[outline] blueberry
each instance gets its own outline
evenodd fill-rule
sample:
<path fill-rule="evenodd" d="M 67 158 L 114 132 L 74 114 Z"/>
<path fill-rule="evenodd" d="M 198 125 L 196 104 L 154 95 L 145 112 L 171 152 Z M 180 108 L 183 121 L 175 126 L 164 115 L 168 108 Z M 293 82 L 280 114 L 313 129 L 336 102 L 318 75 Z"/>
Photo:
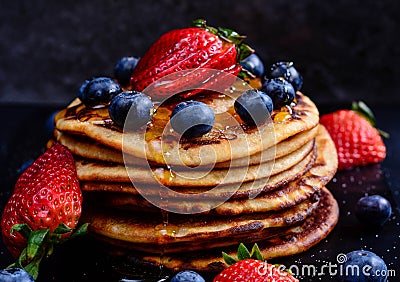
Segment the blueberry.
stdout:
<path fill-rule="evenodd" d="M 136 66 L 140 58 L 138 57 L 123 57 L 118 61 L 114 67 L 114 76 L 115 78 L 120 84 L 125 86 L 129 84 L 132 73 Z"/>
<path fill-rule="evenodd" d="M 22 269 L 18 268 L 8 268 L 6 269 L 0 270 L 0 281 L 5 282 L 34 282 L 33 278 L 29 273 Z"/>
<path fill-rule="evenodd" d="M 370 225 L 379 226 L 384 224 L 389 218 L 391 214 L 392 210 L 390 202 L 385 198 L 379 195 L 369 196 L 360 198 L 356 204 L 355 213 L 360 222 Z"/>
<path fill-rule="evenodd" d="M 204 278 L 199 274 L 196 272 L 188 270 L 186 270 L 180 272 L 174 276 L 173 277 L 170 282 L 205 282 Z"/>
<path fill-rule="evenodd" d="M 293 88 L 297 91 L 301 89 L 303 84 L 303 78 L 299 72 L 295 69 L 293 62 L 278 62 L 274 64 L 273 64 L 270 70 L 270 76 L 271 78 L 275 78 L 282 77 L 293 85 Z"/>
<path fill-rule="evenodd" d="M 153 109 L 154 105 L 149 97 L 143 93 L 135 91 L 127 91 L 121 93 L 114 97 L 110 104 L 109 109 L 109 114 L 111 118 L 115 124 L 122 128 L 125 124 L 125 129 L 132 130 L 136 130 L 149 122 L 152 116 Z M 126 120 L 128 116 L 128 120 Z"/>
<path fill-rule="evenodd" d="M 85 99 L 85 90 L 87 86 L 90 81 L 91 80 L 85 80 L 81 85 L 78 91 L 78 93 L 77 97 L 82 101 Z"/>
<path fill-rule="evenodd" d="M 359 251 L 354 251 L 347 254 L 346 255 L 347 260 L 343 265 L 342 271 L 340 271 L 340 280 L 348 282 L 382 282 L 387 281 L 387 275 L 388 271 L 387 267 L 385 263 L 380 257 L 375 254 L 371 252 L 362 250 L 357 250 Z"/>
<path fill-rule="evenodd" d="M 171 125 L 174 130 L 183 136 L 187 138 L 194 137 L 199 137 L 209 132 L 212 128 L 214 124 L 215 120 L 214 111 L 213 113 L 212 109 L 205 104 L 201 102 L 195 101 L 186 101 L 178 104 L 174 109 L 171 115 Z"/>
<path fill-rule="evenodd" d="M 257 54 L 254 53 L 252 54 L 241 61 L 240 64 L 243 68 L 251 73 L 257 77 L 261 77 L 263 76 L 265 71 L 264 66 L 264 65 L 261 59 Z"/>
<path fill-rule="evenodd" d="M 89 81 L 85 81 L 80 88 L 78 92 L 78 96 L 80 99 L 86 106 L 91 107 L 101 106 L 108 105 L 113 98 L 122 91 L 121 86 L 115 81 L 111 78 L 107 77 L 97 77 Z"/>
<path fill-rule="evenodd" d="M 273 102 L 275 110 L 283 106 L 292 104 L 291 103 L 295 97 L 295 91 L 293 87 L 289 82 L 282 78 L 274 78 L 266 80 L 266 81 L 263 85 L 261 90 L 265 92 L 268 96 L 270 96 Z"/>
<path fill-rule="evenodd" d="M 234 108 L 236 112 L 245 123 L 249 125 L 256 125 L 258 126 L 264 123 L 268 118 L 273 109 L 273 104 L 271 98 L 262 91 L 250 89 L 242 93 L 236 100 L 234 104 Z"/>

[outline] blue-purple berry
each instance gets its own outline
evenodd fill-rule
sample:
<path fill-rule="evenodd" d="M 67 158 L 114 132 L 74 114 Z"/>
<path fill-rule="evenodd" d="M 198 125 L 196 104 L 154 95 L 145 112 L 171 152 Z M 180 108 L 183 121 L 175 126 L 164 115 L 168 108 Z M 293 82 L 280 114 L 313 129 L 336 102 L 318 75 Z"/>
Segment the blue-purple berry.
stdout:
<path fill-rule="evenodd" d="M 115 64 L 114 69 L 114 77 L 121 85 L 125 86 L 129 84 L 130 82 L 131 76 L 136 66 L 140 59 L 139 57 L 123 57 Z"/>
<path fill-rule="evenodd" d="M 23 269 L 19 268 L 6 268 L 8 269 L 4 269 L 0 270 L 0 281 L 5 282 L 34 282 L 34 280 L 32 276 L 27 272 Z"/>
<path fill-rule="evenodd" d="M 392 212 L 392 208 L 390 202 L 385 198 L 379 195 L 373 195 L 369 196 L 363 197 L 359 199 L 356 205 L 355 212 L 356 216 L 359 220 L 361 222 L 367 225 L 379 226 L 382 225 L 389 219 Z"/>
<path fill-rule="evenodd" d="M 110 104 L 109 109 L 109 113 L 110 117 L 116 125 L 127 130 L 136 130 L 147 124 L 151 120 L 154 109 L 154 106 L 149 96 L 148 96 L 141 92 L 133 91 L 126 91 L 121 93 L 114 97 Z"/>
<path fill-rule="evenodd" d="M 258 126 L 266 122 L 270 115 L 273 109 L 273 103 L 270 97 L 263 92 L 255 89 L 251 89 L 242 93 L 235 101 L 234 106 L 235 111 L 246 124 L 249 125 L 254 126 L 254 125 Z"/>
<path fill-rule="evenodd" d="M 249 72 L 256 77 L 262 77 L 264 74 L 265 70 L 264 65 L 260 57 L 255 53 L 253 53 L 241 61 L 240 64 L 242 67 L 244 69 Z"/>
<path fill-rule="evenodd" d="M 81 86 L 78 92 L 78 97 L 87 107 L 91 107 L 104 106 L 108 105 L 114 97 L 118 94 L 122 92 L 122 88 L 116 81 L 111 78 L 107 77 L 97 77 L 90 80 L 86 80 Z"/>
<path fill-rule="evenodd" d="M 290 105 L 294 99 L 296 94 L 292 84 L 280 77 L 281 78 L 277 78 L 267 79 L 264 83 L 261 90 L 271 97 L 275 109 L 278 109 L 286 105 Z"/>
<path fill-rule="evenodd" d="M 303 79 L 302 75 L 298 72 L 294 66 L 293 62 L 286 62 L 282 61 L 284 62 L 278 62 L 272 65 L 270 69 L 269 77 L 272 78 L 277 78 L 282 77 L 290 83 L 291 83 L 295 91 L 297 91 L 301 89 L 303 84 Z"/>
<path fill-rule="evenodd" d="M 209 132 L 213 127 L 215 121 L 215 117 L 214 113 L 210 107 L 203 103 L 198 101 L 187 101 L 179 103 L 172 112 L 170 120 L 171 125 L 174 130 L 181 135 L 186 138 L 190 138 L 199 137 Z"/>
<path fill-rule="evenodd" d="M 189 270 L 185 270 L 178 273 L 174 276 L 172 278 L 170 282 L 205 282 L 204 278 L 201 275 L 194 271 Z"/>
<path fill-rule="evenodd" d="M 379 256 L 372 252 L 363 250 L 356 250 L 345 255 L 346 259 L 340 269 L 339 275 L 340 281 L 349 282 L 383 282 L 387 281 L 388 270 L 387 266 L 383 260 Z"/>

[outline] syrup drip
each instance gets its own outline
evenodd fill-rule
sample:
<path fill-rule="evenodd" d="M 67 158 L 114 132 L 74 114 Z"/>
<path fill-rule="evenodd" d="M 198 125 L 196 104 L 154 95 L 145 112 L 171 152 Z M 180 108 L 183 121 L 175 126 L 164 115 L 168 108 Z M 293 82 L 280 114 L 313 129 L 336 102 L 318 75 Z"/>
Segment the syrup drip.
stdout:
<path fill-rule="evenodd" d="M 169 258 L 165 255 L 165 246 L 168 242 L 176 236 L 179 230 L 178 226 L 174 225 L 169 222 L 169 212 L 165 210 L 161 209 L 162 220 L 161 224 L 156 225 L 154 229 L 158 240 L 158 244 L 160 247 L 160 253 L 159 260 L 160 270 L 161 272 L 165 261 Z"/>
<path fill-rule="evenodd" d="M 162 219 L 162 223 L 155 226 L 155 231 L 161 247 L 165 241 L 165 240 L 169 240 L 171 238 L 175 238 L 179 230 L 178 226 L 174 225 L 169 222 L 169 212 L 165 210 L 161 209 Z"/>

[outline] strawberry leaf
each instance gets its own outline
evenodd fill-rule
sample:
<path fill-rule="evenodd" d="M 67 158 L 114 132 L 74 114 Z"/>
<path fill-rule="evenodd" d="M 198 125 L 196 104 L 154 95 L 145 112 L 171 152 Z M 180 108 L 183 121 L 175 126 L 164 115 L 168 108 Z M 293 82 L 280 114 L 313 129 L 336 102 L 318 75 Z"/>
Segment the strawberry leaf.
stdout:
<path fill-rule="evenodd" d="M 25 224 L 27 223 L 23 223 L 21 224 L 17 224 L 13 225 L 10 231 L 10 234 L 13 234 L 14 230 L 19 232 L 27 241 L 29 237 L 29 236 L 32 231 L 32 230 L 29 225 Z"/>
<path fill-rule="evenodd" d="M 219 27 L 218 28 L 218 35 L 226 41 L 230 42 L 236 45 L 237 45 L 241 44 L 246 37 L 237 33 L 236 31 L 227 28 Z"/>
<path fill-rule="evenodd" d="M 32 260 L 39 255 L 40 257 L 40 252 L 43 252 L 43 249 L 46 244 L 49 234 L 49 229 L 44 229 L 46 230 L 36 230 L 32 232 L 31 233 L 29 237 L 27 247 L 26 246 L 27 254 L 27 260 L 30 261 Z"/>
<path fill-rule="evenodd" d="M 388 137 L 389 139 L 390 135 L 389 133 L 377 128 L 377 130 L 382 137 L 387 139 Z"/>
<path fill-rule="evenodd" d="M 191 26 L 194 27 L 205 28 L 207 27 L 206 22 L 206 20 L 202 19 L 195 19 L 194 21 L 193 19 Z"/>
<path fill-rule="evenodd" d="M 25 271 L 27 271 L 34 279 L 35 280 L 37 279 L 39 272 L 39 265 L 41 261 L 42 260 L 35 260 L 33 261 L 24 267 Z"/>
<path fill-rule="evenodd" d="M 23 249 L 20 255 L 15 262 L 9 267 L 16 267 L 25 269 L 36 280 L 38 276 L 40 263 L 44 256 L 49 257 L 53 252 L 54 248 L 54 244 L 58 244 L 75 237 L 83 235 L 87 233 L 88 226 L 87 222 L 78 228 L 71 236 L 62 239 L 62 235 L 73 232 L 71 231 L 73 230 L 64 224 L 59 225 L 51 235 L 49 229 L 39 230 L 33 230 L 26 224 L 17 224 L 12 227 L 11 231 L 16 230 L 27 237 L 27 247 Z"/>
<path fill-rule="evenodd" d="M 88 230 L 88 226 L 89 224 L 87 223 L 82 224 L 73 234 L 72 234 L 70 238 L 73 238 L 87 234 Z"/>
<path fill-rule="evenodd" d="M 354 111 L 355 111 L 361 115 L 369 121 L 372 126 L 375 126 L 376 122 L 375 117 L 372 111 L 364 102 L 361 101 L 355 102 L 356 101 L 352 102 L 352 107 L 350 108 Z"/>
<path fill-rule="evenodd" d="M 219 36 L 222 39 L 228 42 L 236 45 L 237 53 L 237 61 L 239 62 L 247 57 L 253 53 L 254 53 L 254 49 L 253 49 L 248 45 L 242 42 L 246 37 L 245 35 L 241 35 L 237 32 L 231 29 L 222 27 L 215 28 L 207 25 L 206 20 L 202 19 L 197 19 L 192 22 L 192 27 L 203 28 L 214 34 Z"/>
<path fill-rule="evenodd" d="M 17 259 L 15 263 L 8 267 L 12 267 L 23 268 L 23 260 L 26 260 L 27 254 L 27 250 L 26 248 L 24 249 L 23 250 L 20 255 Z"/>
<path fill-rule="evenodd" d="M 251 251 L 251 258 L 262 261 L 264 261 L 264 259 L 258 246 L 256 242 L 253 246 L 252 250 Z"/>
<path fill-rule="evenodd" d="M 63 241 L 63 236 L 68 233 L 71 233 L 72 231 L 72 229 L 63 223 L 61 223 L 54 231 L 51 235 L 51 241 L 57 244 Z"/>
<path fill-rule="evenodd" d="M 63 223 L 62 223 L 54 230 L 53 234 L 62 235 L 68 233 L 72 231 L 72 229 Z"/>
<path fill-rule="evenodd" d="M 243 243 L 240 243 L 239 247 L 238 248 L 238 261 L 247 259 L 251 257 L 250 253 Z"/>
<path fill-rule="evenodd" d="M 254 49 L 253 49 L 248 45 L 244 43 L 243 43 L 239 45 L 237 49 L 238 52 L 237 57 L 238 55 L 237 59 L 239 62 L 243 60 L 253 53 L 254 53 Z"/>
<path fill-rule="evenodd" d="M 86 234 L 87 234 L 88 228 L 88 223 L 84 223 L 69 236 L 70 237 L 62 238 L 61 235 L 59 235 L 54 236 L 52 239 L 55 244 L 60 244 L 72 239 L 76 237 L 82 236 Z"/>
<path fill-rule="evenodd" d="M 238 247 L 237 259 L 236 259 L 224 252 L 222 252 L 222 255 L 226 264 L 230 266 L 234 264 L 239 261 L 251 258 L 257 260 L 264 261 L 263 257 L 257 244 L 256 242 L 252 248 L 251 253 L 249 251 L 243 243 L 240 243 Z"/>
<path fill-rule="evenodd" d="M 366 119 L 367 119 L 370 124 L 374 127 L 376 126 L 376 120 L 374 115 L 371 109 L 362 101 L 355 102 L 355 100 L 352 104 L 351 109 L 356 112 L 362 116 Z M 390 137 L 389 133 L 386 132 L 377 128 L 378 131 L 381 136 L 385 138 L 389 138 Z"/>
<path fill-rule="evenodd" d="M 229 266 L 234 264 L 238 261 L 236 259 L 228 255 L 227 253 L 223 252 L 222 253 L 225 263 L 229 265 Z"/>

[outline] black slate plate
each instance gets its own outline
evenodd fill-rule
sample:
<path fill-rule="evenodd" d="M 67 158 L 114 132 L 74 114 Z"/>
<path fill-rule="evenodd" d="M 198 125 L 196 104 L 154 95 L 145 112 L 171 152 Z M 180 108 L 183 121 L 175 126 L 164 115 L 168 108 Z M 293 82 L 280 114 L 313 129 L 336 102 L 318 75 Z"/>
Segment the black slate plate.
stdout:
<path fill-rule="evenodd" d="M 282 263 L 299 275 L 302 281 L 337 281 L 338 273 L 343 272 L 338 261 L 342 259 L 341 255 L 350 251 L 360 249 L 373 251 L 384 259 L 390 270 L 389 281 L 398 281 L 400 274 L 400 219 L 399 211 L 400 169 L 399 163 L 400 145 L 400 131 L 393 117 L 396 107 L 375 107 L 375 112 L 379 119 L 381 128 L 390 133 L 392 137 L 385 141 L 388 149 L 387 159 L 380 165 L 372 165 L 338 173 L 328 187 L 333 193 L 339 204 L 341 213 L 338 225 L 328 237 L 319 244 L 308 251 L 299 255 L 275 260 L 270 262 Z M 52 257 L 43 261 L 38 281 L 135 281 L 141 277 L 152 277 L 151 281 L 162 280 L 168 273 L 158 268 L 137 268 L 134 262 L 127 258 L 110 257 L 97 243 L 88 237 L 84 237 L 67 243 L 58 247 Z M 0 105 L 0 119 L 2 123 L 2 130 L 0 136 L 0 209 L 3 210 L 4 205 L 11 193 L 15 182 L 25 163 L 29 163 L 43 152 L 43 146 L 51 134 L 46 127 L 46 122 L 54 111 L 55 107 Z M 374 230 L 369 229 L 359 224 L 354 214 L 355 203 L 362 196 L 368 194 L 379 194 L 388 198 L 391 202 L 394 209 L 390 220 L 382 228 Z M 2 242 L 0 242 L 0 268 L 4 268 L 13 261 Z M 320 107 L 321 112 L 333 111 L 335 107 Z M 212 276 L 208 275 L 207 279 L 212 280 Z"/>

